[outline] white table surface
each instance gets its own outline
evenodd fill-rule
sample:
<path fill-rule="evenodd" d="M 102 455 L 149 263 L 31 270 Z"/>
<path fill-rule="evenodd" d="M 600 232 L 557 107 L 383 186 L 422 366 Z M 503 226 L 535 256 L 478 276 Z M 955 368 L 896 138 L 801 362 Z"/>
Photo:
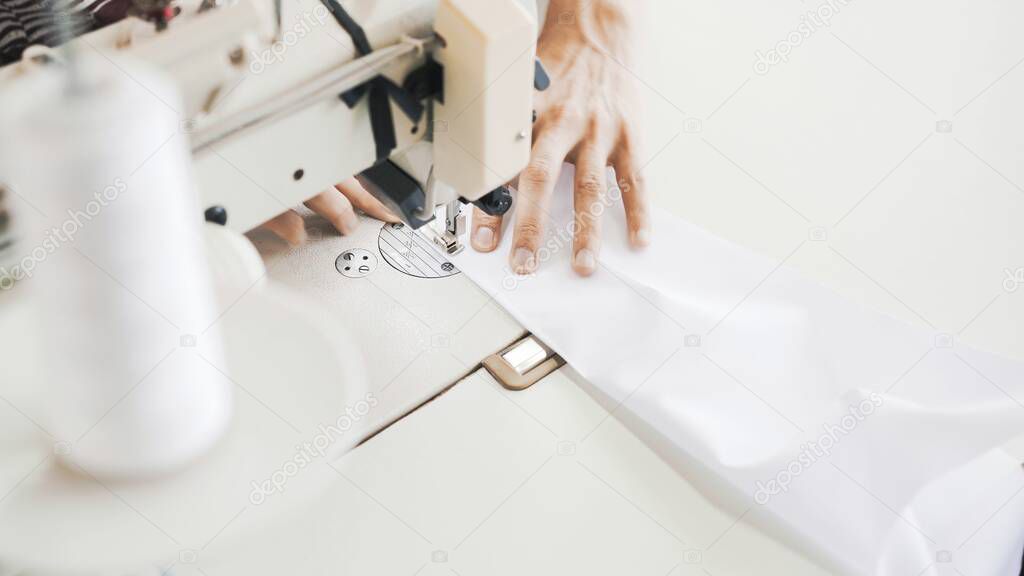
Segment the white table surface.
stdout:
<path fill-rule="evenodd" d="M 756 525 L 755 512 L 725 502 L 711 503 L 698 470 L 672 468 L 586 392 L 567 366 L 522 393 L 505 391 L 482 369 L 332 465 L 340 481 L 316 502 L 254 535 L 223 534 L 195 564 L 176 564 L 176 574 L 220 576 L 255 574 L 461 575 L 580 574 L 720 575 L 761 573 L 817 576 L 828 572 L 765 535 Z"/>

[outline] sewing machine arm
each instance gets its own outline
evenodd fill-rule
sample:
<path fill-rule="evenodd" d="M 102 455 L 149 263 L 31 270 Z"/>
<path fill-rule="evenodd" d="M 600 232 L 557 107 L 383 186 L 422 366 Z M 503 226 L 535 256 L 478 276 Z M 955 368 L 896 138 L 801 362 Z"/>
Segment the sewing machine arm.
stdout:
<path fill-rule="evenodd" d="M 240 231 L 248 230 L 354 175 L 362 175 L 367 188 L 414 228 L 433 220 L 435 207 L 447 207 L 448 217 L 439 235 L 449 234 L 447 250 L 458 250 L 460 201 L 476 202 L 488 212 L 499 213 L 511 205 L 505 185 L 527 164 L 530 152 L 535 68 L 536 16 L 517 0 L 383 0 L 347 2 L 346 9 L 332 0 L 298 0 L 280 5 L 269 0 L 244 0 L 228 6 L 205 1 L 196 11 L 156 22 L 133 17 L 75 40 L 81 52 L 100 51 L 130 75 L 133 63 L 155 64 L 171 75 L 179 87 L 184 109 L 176 110 L 193 149 L 193 168 L 206 217 Z M 29 58 L 2 71 L 6 78 L 30 71 L 37 59 Z M 362 43 L 342 26 L 341 14 L 350 18 L 364 35 Z"/>

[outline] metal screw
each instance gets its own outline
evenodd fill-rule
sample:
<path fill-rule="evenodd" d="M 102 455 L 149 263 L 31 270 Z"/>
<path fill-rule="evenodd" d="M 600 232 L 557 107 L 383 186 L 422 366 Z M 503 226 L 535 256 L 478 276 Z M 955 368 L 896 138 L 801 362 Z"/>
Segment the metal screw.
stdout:
<path fill-rule="evenodd" d="M 341 253 L 336 260 L 335 266 L 337 271 L 348 278 L 362 278 L 367 276 L 376 269 L 378 262 L 376 255 L 367 250 L 356 248 Z"/>

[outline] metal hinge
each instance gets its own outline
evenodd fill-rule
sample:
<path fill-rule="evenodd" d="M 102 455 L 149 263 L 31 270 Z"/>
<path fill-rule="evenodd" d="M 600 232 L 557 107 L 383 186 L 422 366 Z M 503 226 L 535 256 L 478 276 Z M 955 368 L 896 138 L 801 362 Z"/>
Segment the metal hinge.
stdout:
<path fill-rule="evenodd" d="M 482 364 L 495 379 L 506 389 L 518 391 L 528 388 L 544 377 L 565 364 L 565 361 L 546 345 L 532 335 L 527 336 L 503 350 L 484 359 Z"/>

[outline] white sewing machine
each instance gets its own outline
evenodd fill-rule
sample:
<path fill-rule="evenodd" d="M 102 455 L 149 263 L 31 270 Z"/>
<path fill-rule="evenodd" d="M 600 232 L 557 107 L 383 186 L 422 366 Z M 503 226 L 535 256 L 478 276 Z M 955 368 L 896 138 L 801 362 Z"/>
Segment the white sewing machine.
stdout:
<path fill-rule="evenodd" d="M 241 2 L 171 17 L 158 5 L 148 14 L 154 21 L 128 20 L 77 40 L 80 51 L 124 51 L 169 71 L 182 93 L 181 127 L 191 137 L 194 170 L 207 220 L 226 224 L 232 238 L 354 174 L 362 173 L 371 190 L 400 214 L 410 226 L 383 226 L 367 218 L 354 236 L 342 237 L 314 218 L 314 242 L 293 251 L 263 232 L 250 235 L 260 255 L 244 242 L 221 242 L 212 259 L 226 294 L 225 334 L 250 346 L 275 340 L 286 350 L 276 355 L 250 354 L 250 364 L 230 375 L 247 393 L 237 394 L 242 432 L 236 432 L 213 459 L 160 487 L 79 487 L 45 457 L 61 447 L 39 446 L 39 432 L 0 403 L 0 429 L 18 450 L 0 469 L 0 492 L 10 494 L 0 511 L 0 575 L 7 561 L 68 571 L 115 564 L 135 568 L 148 560 L 177 574 L 313 573 L 327 569 L 341 573 L 449 573 L 447 565 L 474 573 L 522 573 L 508 553 L 560 574 L 577 570 L 615 574 L 635 570 L 662 573 L 672 565 L 697 569 L 701 553 L 738 523 L 744 535 L 717 546 L 726 559 L 777 548 L 737 519 L 738 511 L 722 512 L 611 417 L 612 406 L 601 406 L 585 393 L 586 383 L 558 359 L 411 230 L 444 209 L 434 240 L 448 253 L 460 249 L 460 197 L 497 212 L 509 207 L 499 188 L 526 165 L 530 148 L 532 99 L 535 86 L 535 14 L 515 0 L 377 0 L 345 3 L 350 15 L 365 31 L 375 52 L 362 56 L 326 7 L 317 1 Z M 324 465 L 292 480 L 287 494 L 316 493 L 313 503 L 276 495 L 265 504 L 253 503 L 247 482 L 268 476 L 346 402 L 330 378 L 329 346 L 308 345 L 308 327 L 276 311 L 271 323 L 253 319 L 275 304 L 258 286 L 263 274 L 314 302 L 323 323 L 344 323 L 364 353 L 370 389 L 379 402 L 357 433 L 365 443 L 337 466 L 351 479 L 346 484 Z M 414 122 L 389 98 L 396 141 L 387 161 L 380 163 L 367 94 L 352 109 L 337 96 L 382 74 L 400 86 L 430 59 L 442 65 L 443 93 L 426 98 L 424 115 Z M 526 517 L 496 520 L 504 534 L 533 536 L 534 546 L 500 545 L 478 529 L 551 456 L 558 453 L 538 492 L 524 492 Z M 659 513 L 654 523 L 574 459 L 575 451 L 595 432 L 588 449 L 611 463 L 600 471 Z M 216 458 L 241 446 L 267 471 L 248 476 Z M 791 573 L 817 574 L 817 567 L 795 556 L 782 556 Z M 29 365 L 3 369 L 0 385 L 33 374 Z M 30 60 L 0 71 L 5 84 L 38 64 Z M 437 91 L 428 79 L 408 91 Z M 239 486 L 221 480 L 232 473 L 245 479 Z M 510 393 L 544 377 L 545 385 Z M 328 392 L 326 402 L 307 391 Z"/>
<path fill-rule="evenodd" d="M 171 75 L 182 95 L 181 126 L 190 135 L 196 178 L 207 219 L 244 232 L 349 177 L 362 173 L 366 187 L 415 229 L 433 219 L 436 206 L 447 208 L 437 239 L 450 252 L 458 251 L 463 225 L 459 201 L 474 202 L 489 212 L 504 212 L 512 202 L 503 186 L 526 165 L 531 144 L 532 102 L 536 74 L 544 75 L 535 60 L 536 10 L 517 0 L 478 2 L 463 0 L 386 0 L 356 3 L 347 9 L 335 2 L 310 0 L 214 2 L 185 6 L 169 1 L 137 2 L 132 17 L 73 41 L 78 52 L 99 51 L 114 59 L 124 55 L 159 67 Z M 10 66 L 0 76 L 8 87 L 39 63 L 41 52 L 30 50 L 21 63 Z M 347 35 L 337 18 L 349 18 L 365 35 L 364 46 Z M 371 86 L 379 75 L 388 79 L 390 86 Z M 129 75 L 132 62 L 119 63 Z"/>

